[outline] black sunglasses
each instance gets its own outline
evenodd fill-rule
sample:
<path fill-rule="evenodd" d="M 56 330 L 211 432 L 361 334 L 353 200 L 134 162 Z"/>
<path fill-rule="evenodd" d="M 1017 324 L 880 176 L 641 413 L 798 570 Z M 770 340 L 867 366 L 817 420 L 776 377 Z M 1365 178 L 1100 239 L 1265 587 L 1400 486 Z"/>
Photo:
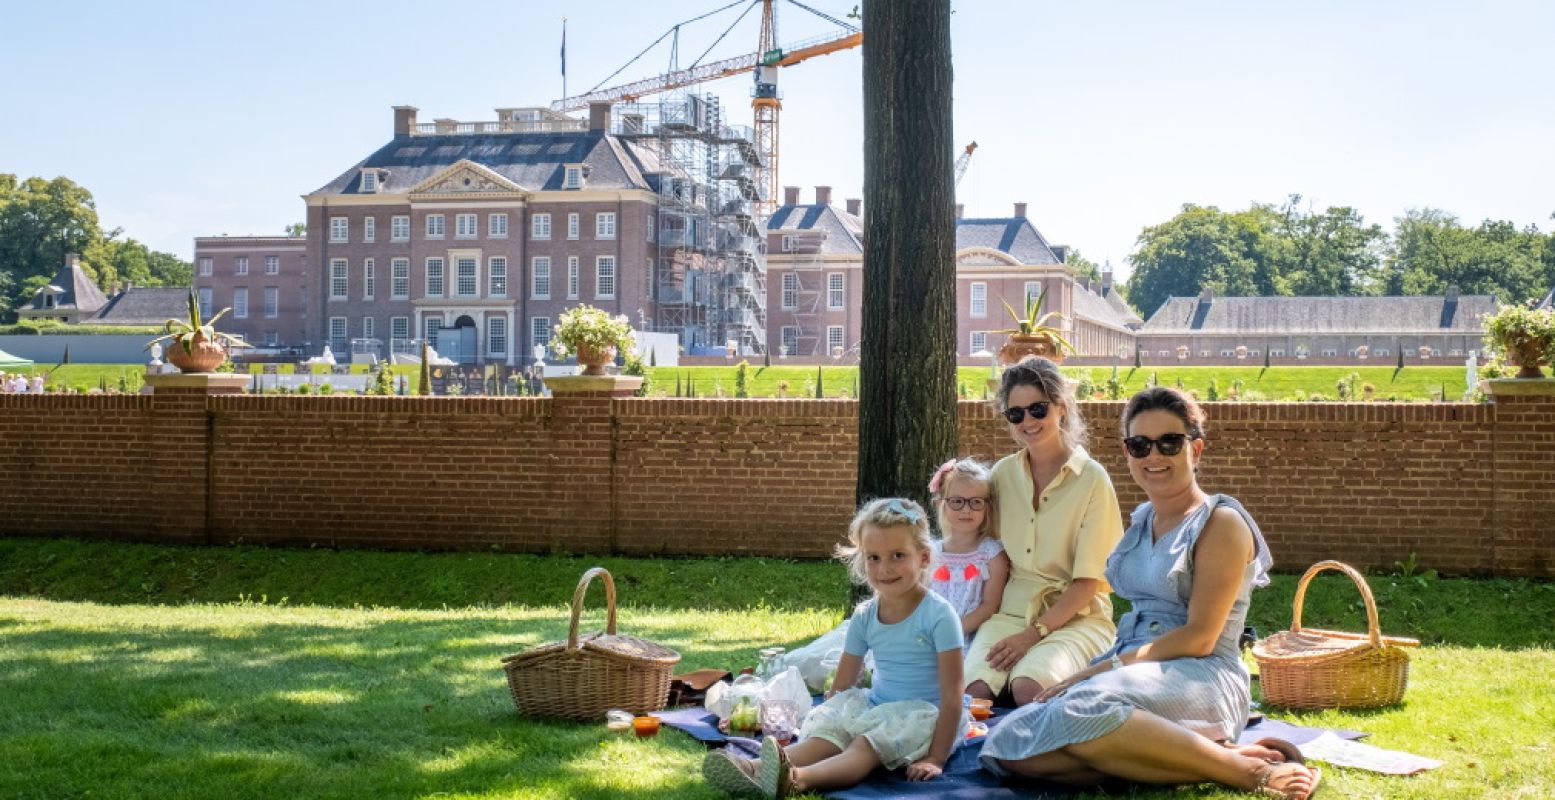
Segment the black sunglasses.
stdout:
<path fill-rule="evenodd" d="M 1024 407 L 1012 407 L 1001 412 L 1010 424 L 1018 424 L 1022 422 L 1028 412 L 1035 419 L 1040 420 L 1045 418 L 1048 414 L 1051 403 L 1047 401 L 1039 401 Z"/>
<path fill-rule="evenodd" d="M 1153 439 L 1140 435 L 1131 436 L 1123 439 L 1123 443 L 1129 455 L 1134 458 L 1141 459 L 1148 457 L 1153 445 L 1163 457 L 1171 457 L 1179 454 L 1187 442 L 1198 437 L 1194 435 L 1179 433 L 1167 433 L 1157 439 Z"/>

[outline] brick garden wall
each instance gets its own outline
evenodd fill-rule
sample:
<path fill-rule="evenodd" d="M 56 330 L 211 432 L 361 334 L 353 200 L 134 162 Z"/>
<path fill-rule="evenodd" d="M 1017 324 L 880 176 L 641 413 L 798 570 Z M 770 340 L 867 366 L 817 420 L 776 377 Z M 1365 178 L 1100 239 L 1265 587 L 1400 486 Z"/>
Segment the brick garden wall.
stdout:
<path fill-rule="evenodd" d="M 397 548 L 486 549 L 640 554 L 826 556 L 850 517 L 856 458 L 856 403 L 850 400 L 531 398 L 403 398 L 204 395 L 195 389 L 144 396 L 0 396 L 0 535 L 67 536 L 141 540 L 276 543 Z M 1511 396 L 1492 404 L 1212 404 L 1202 486 L 1240 497 L 1260 522 L 1282 569 L 1297 570 L 1324 557 L 1385 569 L 1415 553 L 1421 565 L 1455 573 L 1555 576 L 1555 548 L 1546 526 L 1555 513 L 1546 473 L 1555 459 L 1555 398 Z M 1144 499 L 1127 474 L 1115 425 L 1121 402 L 1083 403 L 1092 431 L 1091 451 L 1112 473 L 1125 515 Z M 1015 449 L 1002 424 L 982 403 L 960 403 L 961 453 L 994 459 Z"/>

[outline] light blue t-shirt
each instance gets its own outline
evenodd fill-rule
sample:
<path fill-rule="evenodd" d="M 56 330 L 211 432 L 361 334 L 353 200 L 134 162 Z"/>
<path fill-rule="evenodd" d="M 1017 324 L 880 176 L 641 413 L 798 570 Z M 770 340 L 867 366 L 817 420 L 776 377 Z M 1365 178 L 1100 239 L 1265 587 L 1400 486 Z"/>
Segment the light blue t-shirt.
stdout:
<path fill-rule="evenodd" d="M 849 625 L 844 647 L 845 652 L 862 658 L 866 652 L 873 652 L 875 667 L 869 698 L 873 705 L 906 700 L 924 700 L 938 705 L 940 697 L 938 674 L 938 653 L 962 649 L 963 636 L 959 617 L 948 601 L 931 591 L 926 591 L 917 608 L 907 618 L 896 624 L 884 624 L 878 618 L 878 599 L 871 599 L 858 607 Z"/>

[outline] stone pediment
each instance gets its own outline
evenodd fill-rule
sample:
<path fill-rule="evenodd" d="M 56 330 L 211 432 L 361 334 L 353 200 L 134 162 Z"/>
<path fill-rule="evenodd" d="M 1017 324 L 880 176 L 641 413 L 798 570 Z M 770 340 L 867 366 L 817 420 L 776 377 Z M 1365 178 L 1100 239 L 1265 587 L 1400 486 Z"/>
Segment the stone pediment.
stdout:
<path fill-rule="evenodd" d="M 1022 266 L 1019 261 L 1007 253 L 996 249 L 984 247 L 970 247 L 958 251 L 956 255 L 956 265 L 961 266 Z"/>
<path fill-rule="evenodd" d="M 525 191 L 522 187 L 491 169 L 468 159 L 463 159 L 418 184 L 408 192 L 412 195 L 439 195 L 500 194 L 519 193 Z"/>

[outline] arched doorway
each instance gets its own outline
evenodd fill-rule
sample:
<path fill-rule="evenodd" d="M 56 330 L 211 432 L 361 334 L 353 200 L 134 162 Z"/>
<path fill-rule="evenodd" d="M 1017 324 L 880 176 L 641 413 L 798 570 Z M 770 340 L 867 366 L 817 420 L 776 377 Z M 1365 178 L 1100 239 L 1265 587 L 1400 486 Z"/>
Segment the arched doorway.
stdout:
<path fill-rule="evenodd" d="M 439 331 L 439 354 L 461 364 L 471 364 L 476 363 L 478 356 L 477 346 L 478 334 L 475 321 L 468 315 L 461 315 L 456 319 L 451 327 Z"/>

